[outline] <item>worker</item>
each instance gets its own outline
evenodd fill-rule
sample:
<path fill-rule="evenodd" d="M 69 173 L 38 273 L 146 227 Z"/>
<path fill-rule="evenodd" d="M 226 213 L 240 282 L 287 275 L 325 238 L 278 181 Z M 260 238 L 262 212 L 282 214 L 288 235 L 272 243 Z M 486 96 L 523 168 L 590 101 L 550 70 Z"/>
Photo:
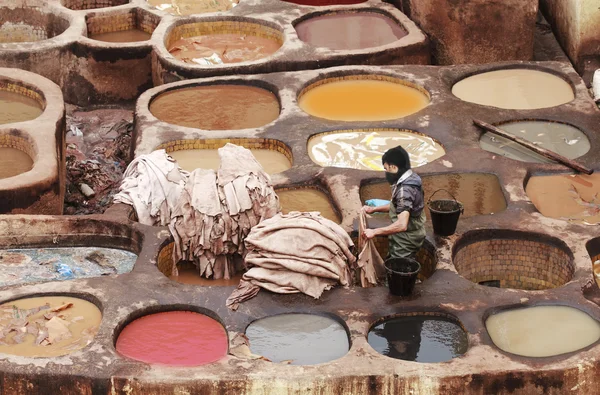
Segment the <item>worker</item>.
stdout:
<path fill-rule="evenodd" d="M 424 210 L 424 196 L 421 178 L 411 170 L 409 155 L 403 147 L 397 146 L 386 151 L 382 158 L 386 179 L 392 185 L 392 191 L 390 203 L 376 207 L 364 206 L 362 210 L 368 214 L 379 212 L 388 212 L 392 223 L 387 226 L 375 229 L 364 229 L 364 235 L 366 239 L 371 239 L 377 236 L 388 236 L 389 244 L 388 258 L 410 258 L 415 259 L 417 253 L 423 245 L 426 236 L 425 225 L 426 218 Z"/>

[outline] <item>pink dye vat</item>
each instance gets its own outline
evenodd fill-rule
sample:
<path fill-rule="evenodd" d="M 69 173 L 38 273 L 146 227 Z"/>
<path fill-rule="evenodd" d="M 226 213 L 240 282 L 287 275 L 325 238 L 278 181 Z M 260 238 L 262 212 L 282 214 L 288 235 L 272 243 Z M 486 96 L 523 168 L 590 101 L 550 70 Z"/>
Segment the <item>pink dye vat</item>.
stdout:
<path fill-rule="evenodd" d="M 219 322 L 205 315 L 187 311 L 171 311 L 148 315 L 133 321 L 123 329 L 116 343 L 116 350 L 121 354 L 127 357 L 144 362 L 174 366 L 197 366 L 207 364 L 218 360 L 227 354 L 228 346 L 228 338 L 225 330 Z"/>

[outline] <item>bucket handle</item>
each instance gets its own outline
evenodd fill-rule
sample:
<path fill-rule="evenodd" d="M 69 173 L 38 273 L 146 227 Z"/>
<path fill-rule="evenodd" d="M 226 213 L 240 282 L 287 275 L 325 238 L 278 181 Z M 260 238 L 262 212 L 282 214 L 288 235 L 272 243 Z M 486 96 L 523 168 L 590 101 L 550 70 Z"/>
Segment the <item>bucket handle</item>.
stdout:
<path fill-rule="evenodd" d="M 457 200 L 452 193 L 445 189 L 441 188 L 437 190 L 429 197 L 429 198 L 427 202 L 428 205 L 435 194 L 441 191 L 444 191 L 450 195 L 455 202 L 459 205 L 461 213 L 464 214 L 464 209 L 463 205 L 459 202 Z"/>

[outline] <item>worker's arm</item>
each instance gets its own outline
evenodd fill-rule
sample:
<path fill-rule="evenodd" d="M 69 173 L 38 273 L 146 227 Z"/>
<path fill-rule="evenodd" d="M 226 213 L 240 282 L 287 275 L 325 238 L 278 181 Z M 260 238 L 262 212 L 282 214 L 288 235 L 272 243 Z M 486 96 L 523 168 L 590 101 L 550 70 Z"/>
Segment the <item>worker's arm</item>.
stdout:
<path fill-rule="evenodd" d="M 377 236 L 385 236 L 406 231 L 410 215 L 408 211 L 404 211 L 399 214 L 397 220 L 393 223 L 385 227 L 374 229 L 365 229 L 364 235 L 367 239 L 371 239 Z"/>
<path fill-rule="evenodd" d="M 390 206 L 391 205 L 388 204 L 384 205 L 375 207 L 367 206 L 363 206 L 363 210 L 365 213 L 370 214 L 378 212 L 389 212 Z"/>

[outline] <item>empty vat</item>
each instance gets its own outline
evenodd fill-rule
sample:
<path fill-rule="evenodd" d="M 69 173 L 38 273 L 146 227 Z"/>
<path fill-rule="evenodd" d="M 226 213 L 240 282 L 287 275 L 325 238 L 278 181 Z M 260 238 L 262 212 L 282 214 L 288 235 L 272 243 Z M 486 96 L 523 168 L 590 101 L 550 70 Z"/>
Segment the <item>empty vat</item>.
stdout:
<path fill-rule="evenodd" d="M 0 7 L 0 20 L 3 22 L 0 25 L 0 44 L 5 43 L 14 43 L 35 42 L 50 39 L 63 33 L 69 26 L 68 20 L 52 12 L 41 7 L 30 7 L 26 6 L 26 2 L 19 2 L 10 7 Z"/>
<path fill-rule="evenodd" d="M 526 193 L 531 201 L 542 215 L 553 218 L 557 218 L 579 223 L 596 224 L 600 223 L 600 201 L 597 196 L 600 191 L 600 175 L 595 173 L 591 175 L 577 174 L 563 174 L 543 176 L 532 176 L 526 184 Z"/>
<path fill-rule="evenodd" d="M 590 148 L 590 142 L 582 131 L 572 126 L 557 122 L 535 121 L 523 121 L 501 124 L 500 128 L 516 136 L 533 143 L 537 146 L 554 152 L 571 159 L 577 158 L 587 153 Z M 492 133 L 487 132 L 482 134 L 479 143 L 482 148 L 493 153 L 524 162 L 545 163 L 553 163 L 553 161 L 530 150 L 517 143 Z"/>
<path fill-rule="evenodd" d="M 150 111 L 157 118 L 165 122 L 182 126 L 211 130 L 232 130 L 261 127 L 273 121 L 278 117 L 280 109 L 277 97 L 271 92 L 265 89 L 247 85 L 206 85 L 177 89 L 160 94 L 150 104 Z"/>
<path fill-rule="evenodd" d="M 452 93 L 463 101 L 505 109 L 535 109 L 552 107 L 567 103 L 574 99 L 574 93 L 570 84 L 563 79 L 551 73 L 529 69 L 506 69 L 480 73 L 466 78 L 456 83 L 452 88 Z"/>
<path fill-rule="evenodd" d="M 294 26 L 300 40 L 316 47 L 322 47 L 337 50 L 357 50 L 383 46 L 395 42 L 408 34 L 397 21 L 382 13 L 374 12 L 356 11 L 352 12 L 334 12 L 322 15 L 308 17 Z"/>
<path fill-rule="evenodd" d="M 126 273 L 132 270 L 137 258 L 137 254 L 124 250 L 111 248 L 91 247 L 47 248 L 4 249 L 0 250 L 0 287 L 28 283 L 67 280 L 77 278 L 85 278 Z M 22 257 L 21 261 L 14 261 L 16 256 Z"/>
<path fill-rule="evenodd" d="M 239 21 L 223 20 L 216 22 L 204 22 L 180 25 L 175 27 L 168 35 L 166 42 L 167 50 L 177 59 L 187 63 L 196 64 L 207 66 L 218 64 L 254 61 L 267 57 L 276 52 L 283 44 L 283 33 L 277 29 L 264 24 L 247 21 Z"/>
<path fill-rule="evenodd" d="M 378 76 L 382 79 L 375 79 L 376 76 L 362 75 L 364 76 L 348 76 L 341 79 L 320 81 L 306 88 L 299 96 L 299 106 L 307 113 L 314 116 L 331 120 L 348 121 L 380 121 L 401 118 L 417 112 L 427 106 L 429 102 L 429 96 L 421 89 L 406 82 L 395 78 Z"/>
<path fill-rule="evenodd" d="M 43 107 L 38 98 L 32 97 L 32 92 L 24 87 L 20 87 L 15 85 L 10 84 L 6 87 L 12 88 L 12 90 L 0 89 L 0 125 L 4 124 L 27 121 L 35 119 L 41 115 L 43 111 Z"/>
<path fill-rule="evenodd" d="M 41 296 L 21 299 L 1 304 L 0 309 L 0 353 L 29 357 L 55 357 L 69 354 L 85 347 L 92 342 L 98 330 L 102 316 L 101 312 L 95 304 L 83 299 L 66 296 Z"/>
<path fill-rule="evenodd" d="M 218 170 L 220 163 L 220 159 L 218 153 L 218 149 L 191 149 L 189 150 L 180 150 L 168 152 L 173 157 L 183 169 L 191 172 L 197 168 Z M 276 174 L 287 170 L 292 167 L 288 156 L 278 151 L 269 149 L 252 148 L 251 151 L 253 155 L 263 168 L 269 174 Z"/>
<path fill-rule="evenodd" d="M 425 363 L 443 362 L 464 354 L 468 348 L 468 338 L 466 333 L 456 320 L 448 316 L 428 314 L 417 314 L 397 317 L 386 320 L 372 327 L 368 335 L 368 342 L 377 352 L 392 358 Z"/>
<path fill-rule="evenodd" d="M 452 199 L 451 194 L 463 204 L 465 217 L 497 213 L 506 209 L 506 201 L 499 181 L 496 175 L 487 173 L 449 173 L 445 174 L 429 175 L 422 177 L 424 193 L 426 201 L 431 197 L 433 193 L 440 190 L 433 199 Z M 389 200 L 391 196 L 391 188 L 387 182 L 377 182 L 363 185 L 360 190 L 361 202 L 371 199 L 384 199 Z M 430 213 L 427 208 L 425 214 L 429 217 Z"/>
<path fill-rule="evenodd" d="M 337 132 L 319 134 L 310 138 L 308 144 L 308 150 L 311 160 L 320 166 L 328 167 L 351 168 L 365 170 L 385 171 L 381 162 L 382 155 L 389 149 L 400 145 L 406 149 L 409 154 L 412 168 L 422 166 L 443 156 L 445 152 L 442 146 L 432 138 L 420 133 L 404 130 L 391 130 L 371 131 L 349 130 Z"/>
<path fill-rule="evenodd" d="M 564 285 L 572 279 L 575 268 L 573 261 L 573 255 L 567 246 L 560 240 L 538 233 L 513 232 L 506 230 L 481 230 L 468 232 L 455 244 L 453 252 L 453 262 L 456 269 L 459 274 L 472 282 L 487 286 L 529 290 L 540 290 L 554 288 Z"/>
<path fill-rule="evenodd" d="M 115 346 L 118 353 L 129 358 L 148 363 L 175 366 L 198 366 L 217 361 L 226 355 L 228 350 L 228 339 L 226 331 L 219 322 L 205 315 L 190 311 L 168 311 L 146 315 L 131 322 L 120 332 Z"/>
<path fill-rule="evenodd" d="M 328 195 L 316 188 L 309 188 L 280 189 L 276 190 L 279 199 L 283 214 L 287 214 L 292 211 L 307 212 L 315 211 L 320 212 L 323 217 L 340 224 L 341 220 Z"/>
<path fill-rule="evenodd" d="M 248 326 L 245 333 L 249 340 L 251 353 L 261 355 L 274 362 L 288 362 L 293 365 L 311 365 L 324 363 L 343 357 L 348 351 L 350 346 L 348 334 L 343 326 L 334 319 L 323 316 L 308 314 L 282 314 L 257 320 Z"/>
<path fill-rule="evenodd" d="M 595 343 L 600 337 L 600 324 L 593 318 L 580 310 L 566 306 L 537 306 L 504 311 L 491 315 L 485 322 L 487 331 L 495 345 L 502 350 L 510 353 L 527 357 L 547 357 L 576 351 Z"/>
<path fill-rule="evenodd" d="M 238 4 L 239 0 L 147 0 L 147 3 L 157 9 L 175 15 L 188 15 L 212 12 L 227 11 L 234 7 Z"/>

